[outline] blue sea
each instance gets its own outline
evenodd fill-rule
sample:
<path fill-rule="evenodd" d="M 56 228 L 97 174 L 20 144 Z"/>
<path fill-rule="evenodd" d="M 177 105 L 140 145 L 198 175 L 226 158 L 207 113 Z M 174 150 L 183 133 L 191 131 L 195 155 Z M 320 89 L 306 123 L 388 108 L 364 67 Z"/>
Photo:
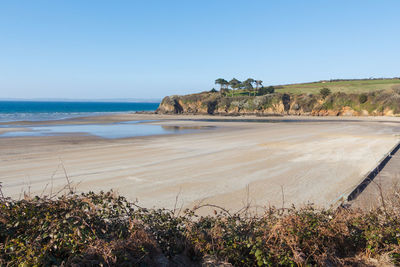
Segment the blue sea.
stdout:
<path fill-rule="evenodd" d="M 66 124 L 61 122 L 56 122 L 51 124 L 43 123 L 39 121 L 57 120 L 80 117 L 111 114 L 140 111 L 155 111 L 160 103 L 106 102 L 67 102 L 23 101 L 0 101 L 0 131 L 0 138 L 14 137 L 34 137 L 76 135 L 90 135 L 105 138 L 124 138 L 141 136 L 160 135 L 189 133 L 201 130 L 208 130 L 213 128 L 208 127 L 202 128 L 184 128 L 177 126 L 152 124 L 153 121 L 125 121 L 110 123 L 82 123 L 82 121 L 78 121 Z M 22 125 L 10 122 L 25 121 Z"/>
<path fill-rule="evenodd" d="M 118 102 L 78 102 L 56 101 L 58 102 L 50 101 L 0 101 L 0 122 L 25 121 L 34 121 L 55 120 L 86 116 L 103 115 L 113 113 L 131 112 L 140 111 L 155 111 L 160 103 Z"/>

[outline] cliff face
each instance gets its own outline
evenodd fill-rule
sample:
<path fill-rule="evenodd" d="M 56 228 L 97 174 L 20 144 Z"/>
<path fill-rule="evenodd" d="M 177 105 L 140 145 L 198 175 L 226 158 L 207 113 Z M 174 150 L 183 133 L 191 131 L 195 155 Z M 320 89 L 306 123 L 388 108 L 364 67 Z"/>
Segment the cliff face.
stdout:
<path fill-rule="evenodd" d="M 400 91 L 391 90 L 387 91 L 372 92 L 367 94 L 355 94 L 335 93 L 324 98 L 320 95 L 305 94 L 301 95 L 275 93 L 262 96 L 236 96 L 232 97 L 224 95 L 220 93 L 204 93 L 180 96 L 168 96 L 164 98 L 156 112 L 160 114 L 208 114 L 231 115 L 253 114 L 260 115 L 301 115 L 324 116 L 375 116 L 386 115 L 390 116 L 400 114 Z"/>

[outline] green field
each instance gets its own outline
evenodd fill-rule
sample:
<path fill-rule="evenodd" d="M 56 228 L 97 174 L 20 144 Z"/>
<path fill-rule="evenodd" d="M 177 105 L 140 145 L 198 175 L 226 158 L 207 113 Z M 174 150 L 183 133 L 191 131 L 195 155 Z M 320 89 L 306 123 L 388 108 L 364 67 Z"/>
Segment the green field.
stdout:
<path fill-rule="evenodd" d="M 333 92 L 358 93 L 374 91 L 381 90 L 400 88 L 400 79 L 396 78 L 397 79 L 380 79 L 375 80 L 371 79 L 359 80 L 333 81 L 323 81 L 310 83 L 294 84 L 279 86 L 275 89 L 276 92 L 287 93 L 299 94 L 306 93 L 310 93 L 317 94 L 323 87 L 329 88 Z"/>

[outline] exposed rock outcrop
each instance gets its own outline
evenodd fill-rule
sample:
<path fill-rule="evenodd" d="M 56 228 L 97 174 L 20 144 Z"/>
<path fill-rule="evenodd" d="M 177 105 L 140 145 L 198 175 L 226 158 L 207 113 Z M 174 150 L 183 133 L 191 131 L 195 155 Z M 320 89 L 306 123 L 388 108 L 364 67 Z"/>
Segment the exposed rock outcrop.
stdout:
<path fill-rule="evenodd" d="M 360 97 L 360 94 L 346 94 L 341 92 L 332 94 L 325 98 L 320 95 L 304 94 L 299 95 L 283 93 L 277 93 L 260 96 L 236 96 L 232 97 L 223 93 L 215 93 L 207 92 L 196 94 L 177 96 L 168 96 L 163 99 L 156 112 L 162 114 L 207 114 L 230 115 L 301 115 L 324 116 L 394 116 L 400 114 L 400 94 L 399 90 L 373 92 Z"/>

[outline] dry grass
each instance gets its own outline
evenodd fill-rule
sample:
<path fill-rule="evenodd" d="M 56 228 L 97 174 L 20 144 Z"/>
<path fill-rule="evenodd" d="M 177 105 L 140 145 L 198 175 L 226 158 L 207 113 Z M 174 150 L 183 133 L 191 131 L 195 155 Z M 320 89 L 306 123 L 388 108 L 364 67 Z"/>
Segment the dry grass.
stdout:
<path fill-rule="evenodd" d="M 238 213 L 232 214 L 220 207 L 208 205 L 216 210 L 214 216 L 198 216 L 195 210 L 186 210 L 144 209 L 111 192 L 75 194 L 70 192 L 56 198 L 40 197 L 12 200 L 0 195 L 0 265 L 14 266 L 21 265 L 47 265 L 82 266 L 91 265 L 114 266 L 124 265 L 143 266 L 230 266 L 255 266 L 276 265 L 287 266 L 324 265 L 375 266 L 400 264 L 400 194 L 397 190 L 389 197 L 381 198 L 382 205 L 368 212 L 359 210 L 341 208 L 328 210 L 317 210 L 310 206 L 299 209 L 293 208 L 267 208 L 262 215 L 251 214 L 247 207 Z"/>

